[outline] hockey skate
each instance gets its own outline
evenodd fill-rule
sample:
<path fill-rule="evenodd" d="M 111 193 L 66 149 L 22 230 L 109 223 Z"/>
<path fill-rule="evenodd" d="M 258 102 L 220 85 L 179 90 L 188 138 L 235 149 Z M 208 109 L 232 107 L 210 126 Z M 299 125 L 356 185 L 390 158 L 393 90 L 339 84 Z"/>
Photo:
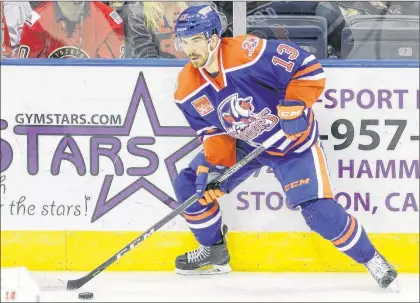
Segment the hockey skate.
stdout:
<path fill-rule="evenodd" d="M 230 257 L 227 245 L 226 235 L 227 233 L 227 225 L 222 225 L 222 239 L 221 243 L 209 246 L 200 245 L 197 249 L 179 256 L 176 259 L 176 268 L 175 272 L 182 275 L 207 275 L 224 274 L 230 272 L 231 270 L 229 263 L 230 261 Z"/>
<path fill-rule="evenodd" d="M 390 263 L 386 261 L 386 260 L 382 255 L 377 252 L 376 251 L 374 257 L 368 262 L 364 264 L 367 269 L 376 280 L 380 287 L 384 288 L 388 288 L 399 293 L 399 289 L 397 277 L 398 273 L 397 272 Z"/>

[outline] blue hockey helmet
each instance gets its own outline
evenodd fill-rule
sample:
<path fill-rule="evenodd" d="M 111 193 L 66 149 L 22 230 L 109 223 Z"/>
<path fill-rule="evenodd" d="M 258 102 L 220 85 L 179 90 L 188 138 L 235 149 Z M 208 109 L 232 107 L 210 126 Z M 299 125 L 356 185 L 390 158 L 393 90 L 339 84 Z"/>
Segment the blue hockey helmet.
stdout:
<path fill-rule="evenodd" d="M 210 5 L 200 5 L 198 6 L 191 6 L 186 9 L 181 13 L 176 22 L 175 27 L 175 36 L 177 41 L 182 37 L 187 37 L 203 33 L 208 41 L 213 34 L 217 34 L 220 39 L 222 32 L 223 28 L 220 16 Z"/>

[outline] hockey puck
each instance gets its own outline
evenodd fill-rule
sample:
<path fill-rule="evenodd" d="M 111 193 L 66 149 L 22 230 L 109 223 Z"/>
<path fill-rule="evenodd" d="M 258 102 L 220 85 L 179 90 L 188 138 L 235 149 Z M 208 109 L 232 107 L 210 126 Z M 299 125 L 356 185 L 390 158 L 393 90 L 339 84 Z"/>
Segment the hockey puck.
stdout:
<path fill-rule="evenodd" d="M 86 299 L 84 300 L 89 299 L 87 300 L 92 299 L 93 299 L 93 293 L 89 292 L 82 292 L 84 293 L 79 293 L 78 297 L 80 298 L 78 299 Z"/>

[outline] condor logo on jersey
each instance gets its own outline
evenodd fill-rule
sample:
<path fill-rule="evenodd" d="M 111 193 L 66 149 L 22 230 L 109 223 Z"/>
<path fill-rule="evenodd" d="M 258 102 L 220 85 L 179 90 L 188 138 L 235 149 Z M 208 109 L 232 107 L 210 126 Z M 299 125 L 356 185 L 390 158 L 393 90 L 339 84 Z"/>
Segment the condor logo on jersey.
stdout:
<path fill-rule="evenodd" d="M 266 131 L 269 131 L 278 123 L 279 119 L 276 115 L 272 115 L 270 109 L 265 108 L 258 113 L 254 113 L 254 107 L 252 104 L 253 97 L 240 98 L 237 93 L 229 96 L 219 105 L 218 110 L 219 119 L 229 135 L 245 141 L 251 140 L 257 137 Z"/>

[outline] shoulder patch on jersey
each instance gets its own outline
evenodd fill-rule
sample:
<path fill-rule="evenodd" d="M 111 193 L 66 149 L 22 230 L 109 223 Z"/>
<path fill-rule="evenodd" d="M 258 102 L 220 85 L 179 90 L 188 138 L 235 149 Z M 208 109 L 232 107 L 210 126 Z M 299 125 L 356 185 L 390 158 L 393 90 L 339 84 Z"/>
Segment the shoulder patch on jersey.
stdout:
<path fill-rule="evenodd" d="M 31 27 L 40 19 L 40 15 L 35 11 L 32 11 L 30 15 L 26 18 L 24 22 L 29 26 Z"/>
<path fill-rule="evenodd" d="M 123 20 L 119 14 L 114 10 L 115 11 L 112 11 L 109 15 L 114 21 L 116 24 L 120 24 L 124 21 Z"/>
<path fill-rule="evenodd" d="M 248 52 L 248 56 L 251 58 L 255 50 L 258 45 L 260 39 L 258 37 L 254 36 L 249 36 L 243 41 L 242 46 L 243 49 Z"/>
<path fill-rule="evenodd" d="M 225 70 L 229 72 L 229 69 L 239 69 L 253 63 L 257 62 L 260 56 L 264 50 L 265 43 L 264 42 L 265 40 L 255 36 L 247 35 L 244 35 L 233 38 L 222 38 L 222 47 L 223 65 Z"/>
<path fill-rule="evenodd" d="M 191 102 L 191 103 L 195 109 L 202 117 L 207 115 L 215 110 L 214 107 L 205 94 L 197 99 Z"/>

